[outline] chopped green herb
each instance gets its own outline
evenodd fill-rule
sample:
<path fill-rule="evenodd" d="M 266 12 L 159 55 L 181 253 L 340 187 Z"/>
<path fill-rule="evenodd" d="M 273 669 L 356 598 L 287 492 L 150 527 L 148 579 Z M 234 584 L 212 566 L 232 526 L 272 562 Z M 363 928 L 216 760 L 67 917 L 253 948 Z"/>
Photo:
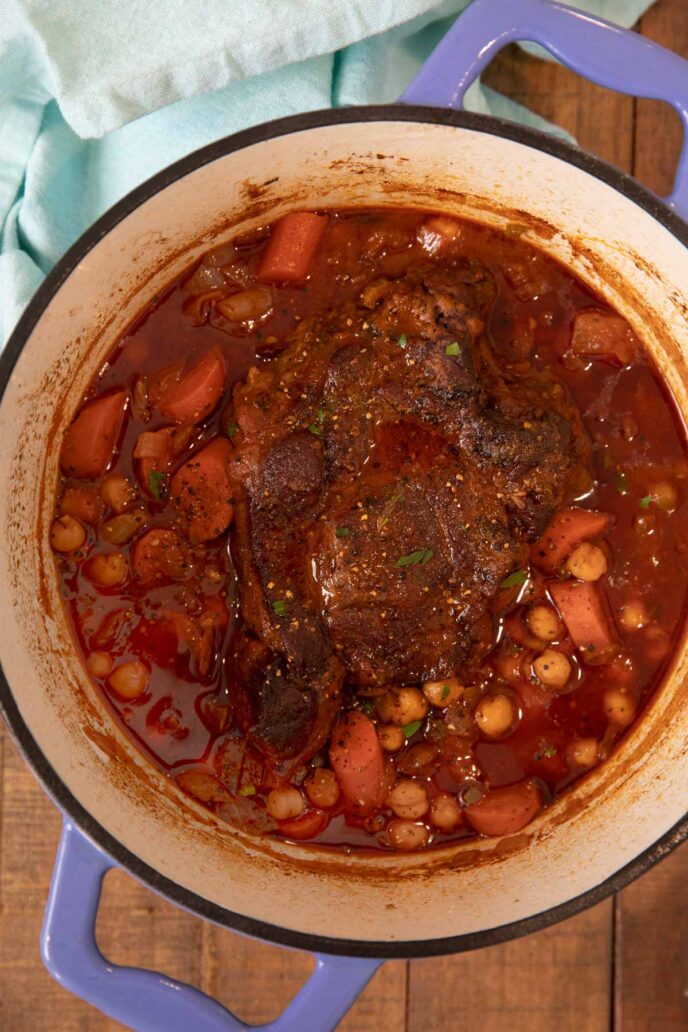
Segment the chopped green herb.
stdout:
<path fill-rule="evenodd" d="M 238 430 L 239 429 L 238 424 L 233 422 L 228 425 L 226 429 L 226 434 L 230 439 L 234 437 Z"/>
<path fill-rule="evenodd" d="M 338 526 L 335 530 L 336 537 L 341 538 L 348 537 L 351 532 L 349 527 L 343 526 Z"/>
<path fill-rule="evenodd" d="M 325 418 L 325 411 L 323 408 L 319 408 L 321 409 L 318 409 L 317 415 L 319 423 L 323 423 Z"/>
<path fill-rule="evenodd" d="M 503 580 L 500 584 L 500 588 L 509 588 L 523 585 L 527 579 L 527 573 L 523 570 L 517 570 Z"/>
<path fill-rule="evenodd" d="M 149 486 L 152 494 L 158 499 L 162 500 L 167 497 L 167 474 L 161 472 L 153 469 L 149 474 Z"/>
<path fill-rule="evenodd" d="M 272 607 L 274 611 L 277 616 L 283 616 L 286 611 L 286 601 L 282 600 L 277 600 L 272 603 Z"/>
<path fill-rule="evenodd" d="M 243 797 L 247 797 L 255 795 L 257 791 L 256 786 L 252 784 L 248 784 L 240 787 L 238 794 Z"/>
<path fill-rule="evenodd" d="M 441 702 L 447 699 L 450 693 L 450 687 L 448 684 L 444 684 L 442 689 L 441 698 Z"/>
<path fill-rule="evenodd" d="M 413 565 L 424 564 L 426 563 L 433 557 L 434 553 L 432 549 L 421 549 L 400 557 L 396 562 L 396 567 L 404 567 Z"/>
<path fill-rule="evenodd" d="M 403 333 L 398 339 L 397 343 L 402 349 L 406 348 L 407 344 L 407 336 Z"/>
<path fill-rule="evenodd" d="M 364 701 L 360 706 L 360 710 L 365 714 L 369 715 L 373 713 L 373 704 L 369 701 Z"/>
<path fill-rule="evenodd" d="M 539 761 L 545 758 L 551 758 L 557 755 L 557 749 L 552 745 L 545 743 L 534 755 L 534 760 Z"/>
<path fill-rule="evenodd" d="M 445 354 L 448 356 L 457 356 L 461 354 L 461 345 L 456 340 L 445 347 Z"/>
<path fill-rule="evenodd" d="M 615 477 L 615 485 L 618 492 L 622 495 L 628 494 L 628 486 L 626 474 L 622 472 L 618 472 Z"/>
<path fill-rule="evenodd" d="M 407 740 L 410 738 L 418 731 L 421 726 L 422 722 L 421 720 L 417 720 L 401 727 L 402 731 Z"/>
<path fill-rule="evenodd" d="M 648 508 L 652 500 L 652 495 L 647 495 L 641 499 L 639 503 L 642 508 Z"/>
<path fill-rule="evenodd" d="M 319 425 L 312 423 L 307 428 L 310 432 L 316 436 L 321 437 L 323 432 L 321 427 Z"/>
<path fill-rule="evenodd" d="M 382 515 L 378 521 L 378 529 L 382 529 L 387 523 L 397 503 L 402 500 L 403 494 L 394 494 L 386 504 Z"/>

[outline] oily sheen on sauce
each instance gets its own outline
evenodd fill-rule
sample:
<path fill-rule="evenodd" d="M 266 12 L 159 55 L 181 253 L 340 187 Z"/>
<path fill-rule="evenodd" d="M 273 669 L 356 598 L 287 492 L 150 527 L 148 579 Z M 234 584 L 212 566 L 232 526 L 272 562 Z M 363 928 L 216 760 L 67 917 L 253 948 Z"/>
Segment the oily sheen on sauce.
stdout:
<path fill-rule="evenodd" d="M 60 481 L 51 538 L 66 607 L 87 668 L 116 716 L 143 750 L 188 793 L 228 821 L 254 832 L 345 848 L 416 850 L 477 835 L 506 835 L 522 829 L 557 794 L 607 758 L 657 688 L 682 626 L 688 581 L 688 465 L 684 427 L 643 346 L 626 322 L 563 268 L 526 243 L 519 224 L 502 233 L 431 212 L 391 210 L 292 213 L 274 224 L 209 252 L 135 319 L 84 398 L 62 443 Z"/>

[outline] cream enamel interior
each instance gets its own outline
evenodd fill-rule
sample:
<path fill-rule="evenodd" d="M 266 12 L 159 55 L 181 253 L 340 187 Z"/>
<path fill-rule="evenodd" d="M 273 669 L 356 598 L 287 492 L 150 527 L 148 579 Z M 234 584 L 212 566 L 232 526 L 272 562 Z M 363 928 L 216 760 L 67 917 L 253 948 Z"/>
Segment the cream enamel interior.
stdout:
<path fill-rule="evenodd" d="M 84 808 L 132 853 L 181 886 L 231 911 L 300 932 L 365 940 L 425 940 L 488 929 L 539 913 L 597 885 L 647 848 L 684 815 L 688 771 L 687 655 L 677 656 L 670 680 L 614 758 L 546 812 L 517 840 L 419 856 L 367 859 L 331 855 L 326 859 L 293 846 L 266 847 L 214 821 L 167 782 L 125 738 L 84 675 L 61 609 L 47 536 L 60 439 L 83 390 L 123 328 L 152 295 L 206 247 L 292 208 L 382 204 L 426 206 L 500 225 L 513 220 L 531 226 L 525 237 L 564 262 L 626 314 L 653 352 L 684 414 L 688 415 L 688 253 L 653 217 L 609 186 L 566 162 L 511 140 L 468 129 L 423 123 L 376 121 L 313 128 L 252 145 L 207 164 L 160 191 L 125 218 L 93 248 L 57 291 L 25 345 L 0 408 L 0 579 L 0 657 L 21 715 L 52 767 Z"/>

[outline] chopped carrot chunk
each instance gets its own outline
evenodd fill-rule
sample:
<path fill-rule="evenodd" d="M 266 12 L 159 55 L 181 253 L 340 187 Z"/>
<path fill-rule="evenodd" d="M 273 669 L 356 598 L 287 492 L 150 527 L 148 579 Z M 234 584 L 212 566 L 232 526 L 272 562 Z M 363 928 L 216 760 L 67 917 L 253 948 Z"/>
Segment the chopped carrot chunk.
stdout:
<path fill-rule="evenodd" d="M 576 647 L 584 653 L 584 659 L 589 663 L 601 663 L 612 657 L 616 649 L 616 642 L 607 611 L 604 597 L 598 584 L 594 582 L 584 582 L 572 580 L 550 582 L 549 590 L 566 626 L 570 636 Z"/>
<path fill-rule="evenodd" d="M 65 434 L 61 452 L 60 460 L 63 471 L 69 475 L 86 478 L 94 478 L 103 474 L 111 460 L 123 421 L 128 392 L 121 389 L 101 396 L 85 404 Z"/>
<path fill-rule="evenodd" d="M 218 437 L 190 459 L 176 472 L 171 481 L 171 496 L 187 525 L 189 538 L 194 544 L 214 539 L 227 528 L 233 517 L 232 488 L 228 468 L 228 463 L 232 453 L 232 447 L 228 441 Z"/>
<path fill-rule="evenodd" d="M 310 270 L 314 256 L 328 222 L 327 216 L 319 215 L 309 212 L 294 212 L 286 215 L 277 222 L 263 255 L 258 275 L 259 281 L 265 283 L 286 283 L 297 282 L 306 278 Z"/>
<path fill-rule="evenodd" d="M 577 545 L 603 534 L 614 523 L 614 517 L 607 513 L 572 507 L 558 511 L 542 535 L 531 548 L 531 558 L 534 564 L 549 573 L 555 573 Z"/>
<path fill-rule="evenodd" d="M 375 727 L 371 720 L 360 711 L 351 711 L 339 720 L 331 734 L 330 760 L 344 798 L 349 805 L 359 810 L 369 810 L 381 803 L 385 786 L 385 768 L 383 754 Z"/>
<path fill-rule="evenodd" d="M 158 401 L 157 406 L 164 416 L 178 423 L 197 422 L 207 417 L 217 405 L 223 393 L 226 377 L 224 360 L 219 348 L 214 348 L 194 365 L 177 384 L 170 388 Z"/>
<path fill-rule="evenodd" d="M 60 500 L 60 510 L 61 514 L 70 516 L 84 523 L 91 525 L 97 524 L 103 515 L 104 505 L 96 489 L 92 487 L 67 485 Z"/>
<path fill-rule="evenodd" d="M 543 801 L 540 792 L 535 784 L 527 780 L 513 785 L 490 789 L 482 800 L 466 808 L 465 815 L 472 827 L 481 834 L 491 836 L 501 836 L 514 834 L 526 826 L 536 815 L 542 807 Z"/>

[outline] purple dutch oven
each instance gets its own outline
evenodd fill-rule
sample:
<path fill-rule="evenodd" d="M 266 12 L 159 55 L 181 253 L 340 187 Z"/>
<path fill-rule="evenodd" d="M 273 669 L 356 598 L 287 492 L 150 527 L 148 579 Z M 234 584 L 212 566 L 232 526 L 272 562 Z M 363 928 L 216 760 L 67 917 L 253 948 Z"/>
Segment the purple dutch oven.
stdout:
<path fill-rule="evenodd" d="M 688 125 L 688 64 L 644 38 L 547 0 L 476 0 L 448 33 L 397 105 L 322 111 L 279 120 L 226 138 L 167 168 L 119 202 L 81 238 L 48 276 L 18 325 L 0 363 L 0 577 L 5 588 L 0 599 L 0 704 L 14 739 L 66 818 L 41 937 L 44 961 L 57 981 L 115 1019 L 142 1032 L 220 1032 L 247 1027 L 204 993 L 154 972 L 112 965 L 96 948 L 94 930 L 103 876 L 115 864 L 197 916 L 263 940 L 317 953 L 316 972 L 270 1030 L 333 1030 L 384 958 L 428 956 L 473 949 L 532 932 L 594 904 L 645 871 L 686 836 L 685 786 L 688 781 L 688 662 L 684 644 L 676 653 L 662 689 L 611 759 L 577 784 L 516 837 L 378 858 L 320 852 L 293 844 L 253 838 L 220 822 L 171 783 L 139 753 L 99 700 L 79 661 L 62 607 L 47 533 L 57 477 L 59 442 L 86 386 L 135 312 L 204 250 L 296 207 L 407 206 L 435 209 L 497 227 L 516 221 L 527 227 L 523 238 L 557 259 L 626 316 L 646 344 L 686 418 L 688 405 L 688 156 L 684 145 L 673 195 L 662 201 L 613 168 L 548 135 L 461 110 L 466 90 L 499 49 L 514 40 L 535 40 L 576 71 L 613 90 L 668 101 Z"/>

